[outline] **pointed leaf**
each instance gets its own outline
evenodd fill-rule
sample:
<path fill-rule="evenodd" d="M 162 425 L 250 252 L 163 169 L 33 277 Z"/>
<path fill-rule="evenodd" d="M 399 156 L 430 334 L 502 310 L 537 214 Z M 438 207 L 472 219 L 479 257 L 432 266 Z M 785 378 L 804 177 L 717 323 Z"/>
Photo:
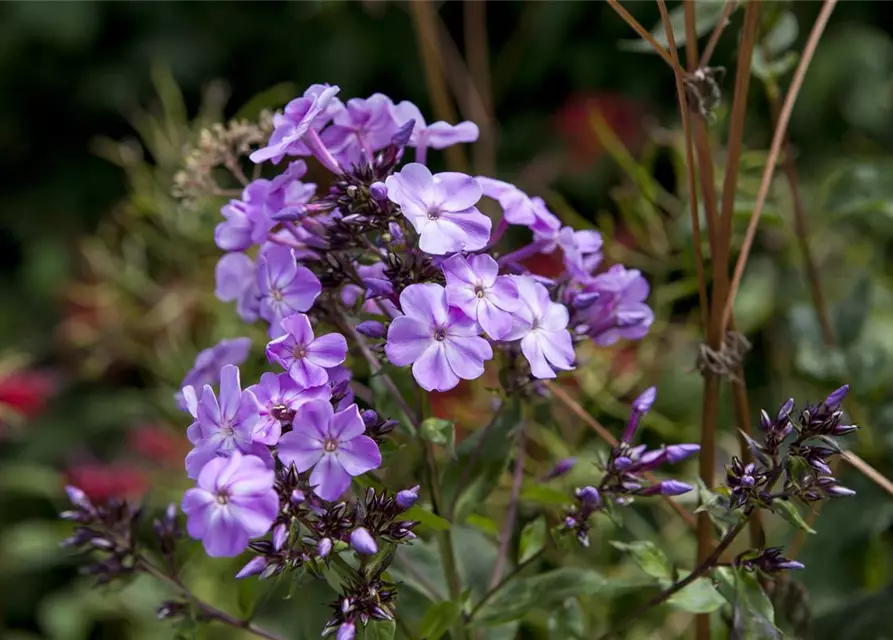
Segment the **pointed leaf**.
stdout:
<path fill-rule="evenodd" d="M 427 640 L 438 640 L 442 635 L 448 631 L 450 627 L 460 615 L 462 611 L 462 604 L 452 601 L 444 601 L 432 605 L 424 614 L 419 632 L 419 636 Z"/>
<path fill-rule="evenodd" d="M 710 579 L 702 577 L 696 580 L 668 599 L 668 604 L 682 610 L 692 613 L 711 613 L 727 602 L 717 590 Z M 681 580 L 686 576 L 680 576 Z"/>
<path fill-rule="evenodd" d="M 669 580 L 673 580 L 673 572 L 671 564 L 663 552 L 653 543 L 649 541 L 635 541 L 627 543 L 612 540 L 611 545 L 618 549 L 628 552 L 639 567 L 646 573 L 654 578 Z"/>
<path fill-rule="evenodd" d="M 771 506 L 774 512 L 796 527 L 810 534 L 816 534 L 816 531 L 805 521 L 797 508 L 791 501 L 785 500 L 774 500 Z"/>
<path fill-rule="evenodd" d="M 521 535 L 520 544 L 519 563 L 522 563 L 534 556 L 544 548 L 547 538 L 547 525 L 544 517 L 540 517 L 526 525 L 523 529 Z"/>
<path fill-rule="evenodd" d="M 422 422 L 419 435 L 422 438 L 436 445 L 447 449 L 451 457 L 455 458 L 456 454 L 455 449 L 455 422 L 434 417 L 429 417 Z"/>

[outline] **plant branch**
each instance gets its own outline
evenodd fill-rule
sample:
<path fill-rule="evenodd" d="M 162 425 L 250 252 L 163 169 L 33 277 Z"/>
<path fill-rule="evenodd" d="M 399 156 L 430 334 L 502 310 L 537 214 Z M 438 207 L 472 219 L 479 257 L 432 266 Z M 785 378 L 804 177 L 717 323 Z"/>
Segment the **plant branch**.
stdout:
<path fill-rule="evenodd" d="M 549 381 L 543 381 L 552 394 L 596 432 L 604 441 L 613 447 L 618 446 L 618 440 L 600 424 L 581 406 L 559 386 Z M 686 523 L 689 527 L 694 528 L 696 524 L 695 518 L 680 504 L 668 496 L 662 496 L 670 506 Z M 652 474 L 646 472 L 645 477 L 650 481 L 655 482 L 657 481 Z"/>
<path fill-rule="evenodd" d="M 232 627 L 244 630 L 256 636 L 270 640 L 285 640 L 283 637 L 268 631 L 247 620 L 235 617 L 211 605 L 195 596 L 178 578 L 158 567 L 145 557 L 140 555 L 137 559 L 137 564 L 155 578 L 170 585 L 194 605 L 210 620 L 214 620 Z"/>
<path fill-rule="evenodd" d="M 671 68 L 677 66 L 673 58 L 666 48 L 661 45 L 644 26 L 643 26 L 622 6 L 618 0 L 607 0 L 608 3 L 621 18 L 641 37 L 649 43 L 657 54 L 661 56 L 664 60 Z"/>
<path fill-rule="evenodd" d="M 796 100 L 803 83 L 805 76 L 824 30 L 837 3 L 837 0 L 825 0 L 810 34 L 779 115 L 755 204 L 737 262 L 723 313 L 722 326 L 727 326 L 732 307 L 754 239 L 760 215 L 765 204 L 776 166 L 778 162 L 784 138 Z"/>
<path fill-rule="evenodd" d="M 525 429 L 526 423 L 523 419 L 518 429 L 517 451 L 507 514 L 499 536 L 499 548 L 492 572 L 489 584 L 490 589 L 494 588 L 500 581 L 508 554 L 517 515 L 517 510 L 523 479 L 524 464 L 526 455 L 526 436 Z"/>
<path fill-rule="evenodd" d="M 545 552 L 546 546 L 523 562 L 519 564 L 496 585 L 490 588 L 473 608 L 468 617 L 469 621 L 473 620 L 478 611 L 500 591 L 509 584 L 525 569 L 532 564 L 542 558 Z"/>
<path fill-rule="evenodd" d="M 699 63 L 699 67 L 707 67 L 723 32 L 730 20 L 730 16 L 738 6 L 738 0 L 727 0 L 720 18 L 710 36 Z"/>
<path fill-rule="evenodd" d="M 702 561 L 694 570 L 683 579 L 675 583 L 655 596 L 633 615 L 629 617 L 611 632 L 605 635 L 602 639 L 615 636 L 617 632 L 627 627 L 637 619 L 641 619 L 651 609 L 664 603 L 677 593 L 689 585 L 715 567 L 722 554 L 733 542 L 742 530 L 749 519 L 749 515 L 740 520 L 736 525 L 728 530 L 722 539 L 709 556 Z"/>

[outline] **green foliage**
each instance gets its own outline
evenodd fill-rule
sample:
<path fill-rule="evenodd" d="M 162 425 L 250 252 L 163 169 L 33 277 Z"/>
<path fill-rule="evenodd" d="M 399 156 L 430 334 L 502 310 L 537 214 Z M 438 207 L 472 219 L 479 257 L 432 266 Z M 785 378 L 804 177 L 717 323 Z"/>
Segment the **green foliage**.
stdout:
<path fill-rule="evenodd" d="M 458 619 L 462 612 L 462 604 L 457 602 L 449 601 L 445 601 L 434 604 L 426 611 L 422 620 L 419 633 L 420 637 L 430 640 L 438 640 L 443 634 L 447 632 L 453 623 Z"/>

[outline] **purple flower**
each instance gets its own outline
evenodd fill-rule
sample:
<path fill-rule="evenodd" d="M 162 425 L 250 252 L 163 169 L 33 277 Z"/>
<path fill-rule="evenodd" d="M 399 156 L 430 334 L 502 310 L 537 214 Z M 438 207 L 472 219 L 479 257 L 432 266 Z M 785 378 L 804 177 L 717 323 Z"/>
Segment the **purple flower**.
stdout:
<path fill-rule="evenodd" d="M 638 492 L 639 495 L 648 496 L 659 494 L 670 496 L 674 496 L 683 494 L 693 490 L 693 487 L 685 483 L 674 480 L 664 480 L 656 484 Z"/>
<path fill-rule="evenodd" d="M 551 301 L 547 289 L 541 284 L 529 277 L 521 276 L 511 276 L 518 288 L 523 305 L 514 314 L 515 323 L 511 331 L 503 339 L 507 341 L 521 340 L 521 350 L 530 365 L 532 375 L 539 379 L 556 377 L 555 369 L 570 370 L 574 368 L 573 364 L 575 356 L 570 333 L 567 329 L 569 315 L 566 306 Z"/>
<path fill-rule="evenodd" d="M 307 153 L 307 146 L 301 141 L 308 130 L 321 128 L 334 114 L 329 105 L 337 106 L 339 102 L 333 100 L 340 90 L 337 86 L 315 84 L 310 86 L 301 98 L 297 98 L 288 103 L 283 114 L 274 119 L 275 127 L 267 146 L 253 152 L 250 156 L 251 162 L 258 163 L 268 160 L 278 163 L 286 155 L 301 155 Z"/>
<path fill-rule="evenodd" d="M 216 283 L 215 294 L 218 299 L 225 302 L 236 301 L 236 310 L 241 319 L 248 323 L 254 323 L 259 318 L 259 292 L 257 284 L 256 269 L 254 262 L 246 255 L 242 253 L 229 253 L 222 256 L 215 267 L 215 279 Z"/>
<path fill-rule="evenodd" d="M 493 357 L 493 352 L 488 342 L 479 336 L 480 329 L 475 321 L 469 318 L 460 309 L 448 307 L 445 289 L 440 285 L 428 283 L 410 285 L 400 294 L 400 302 L 404 315 L 394 319 L 389 328 L 385 352 L 389 360 L 398 367 L 413 364 L 413 376 L 424 389 L 442 391 L 451 389 L 457 385 L 460 379 L 470 380 L 479 377 L 484 371 L 483 362 Z"/>
<path fill-rule="evenodd" d="M 393 108 L 394 118 L 399 127 L 410 121 L 415 121 L 408 145 L 416 148 L 416 162 L 425 163 L 425 152 L 428 147 L 435 149 L 442 149 L 456 144 L 475 142 L 479 136 L 479 129 L 475 123 L 467 121 L 454 125 L 439 121 L 427 126 L 424 118 L 416 105 L 407 101 L 402 101 Z"/>
<path fill-rule="evenodd" d="M 297 385 L 287 373 L 277 374 L 267 372 L 262 375 L 259 383 L 248 388 L 255 396 L 260 406 L 259 419 L 253 434 L 253 440 L 267 445 L 276 445 L 280 437 L 282 424 L 279 416 L 295 411 L 307 401 L 316 399 L 327 400 L 331 397 L 331 386 L 324 384 L 318 387 L 302 388 Z"/>
<path fill-rule="evenodd" d="M 313 468 L 309 481 L 318 497 L 331 501 L 337 500 L 349 487 L 351 477 L 360 475 L 378 467 L 381 463 L 381 455 L 377 445 L 370 437 L 363 435 L 365 427 L 355 404 L 336 414 L 328 401 L 312 400 L 302 405 L 298 410 L 293 421 L 293 430 L 280 438 L 278 456 L 286 464 L 295 464 L 299 473 Z"/>
<path fill-rule="evenodd" d="M 356 327 L 357 332 L 367 337 L 375 339 L 383 339 L 386 335 L 386 331 L 384 325 L 380 322 L 372 320 L 368 320 L 359 323 Z"/>
<path fill-rule="evenodd" d="M 275 338 L 283 335 L 284 331 L 281 324 L 284 318 L 295 313 L 309 310 L 321 291 L 321 283 L 307 267 L 297 265 L 293 251 L 289 247 L 272 246 L 260 256 L 257 274 L 257 282 L 260 293 L 260 316 L 270 324 L 270 335 Z"/>
<path fill-rule="evenodd" d="M 187 514 L 187 531 L 193 539 L 201 539 L 208 555 L 214 557 L 238 555 L 247 547 L 249 540 L 265 535 L 277 516 L 279 507 L 278 495 L 273 488 L 274 472 L 266 467 L 263 461 L 253 456 L 244 456 L 236 450 L 229 458 L 214 458 L 205 465 L 198 478 L 198 486 L 185 492 L 182 504 L 183 511 Z"/>
<path fill-rule="evenodd" d="M 471 177 L 461 173 L 445 172 L 434 175 L 421 163 L 409 163 L 400 172 L 388 177 L 386 181 L 389 199 L 400 206 L 403 214 L 419 234 L 419 247 L 428 254 L 439 255 L 462 250 L 478 250 L 485 247 L 489 239 L 492 221 L 474 206 L 481 198 L 481 186 Z"/>
<path fill-rule="evenodd" d="M 627 269 L 621 265 L 614 265 L 606 272 L 593 277 L 583 288 L 588 292 L 598 292 L 601 297 L 585 311 L 584 318 L 589 334 L 598 345 L 605 346 L 612 345 L 622 338 L 635 340 L 640 339 L 646 335 L 654 319 L 653 311 L 644 302 L 649 293 L 649 286 L 638 270 Z"/>
<path fill-rule="evenodd" d="M 502 209 L 505 221 L 511 224 L 525 226 L 544 232 L 561 227 L 559 219 L 547 209 L 543 200 L 537 197 L 532 198 L 512 184 L 479 175 L 476 179 L 482 187 L 483 195 L 498 201 Z"/>
<path fill-rule="evenodd" d="M 257 575 L 263 572 L 268 565 L 268 561 L 266 557 L 262 556 L 255 556 L 236 574 L 235 579 L 241 579 Z"/>
<path fill-rule="evenodd" d="M 656 388 L 652 386 L 648 388 L 633 402 L 632 406 L 633 410 L 621 440 L 627 443 L 631 443 L 642 417 L 647 414 L 656 398 Z"/>
<path fill-rule="evenodd" d="M 828 395 L 823 404 L 830 409 L 835 410 L 839 408 L 849 391 L 849 384 L 845 384 Z"/>
<path fill-rule="evenodd" d="M 345 361 L 347 352 L 347 341 L 341 334 L 331 333 L 315 338 L 311 324 L 307 316 L 299 313 L 291 315 L 283 319 L 281 324 L 286 334 L 271 341 L 267 346 L 267 355 L 270 360 L 278 363 L 287 370 L 292 379 L 303 389 L 327 384 L 328 376 L 326 369 L 337 366 Z"/>
<path fill-rule="evenodd" d="M 187 386 L 198 387 L 209 384 L 217 384 L 220 380 L 221 371 L 226 364 L 238 365 L 246 361 L 251 345 L 251 338 L 242 337 L 231 339 L 224 339 L 217 344 L 201 351 L 196 357 L 193 367 L 182 380 L 180 387 L 182 388 Z M 175 397 L 181 409 L 185 411 L 187 407 L 180 392 Z"/>
<path fill-rule="evenodd" d="M 350 545 L 359 553 L 363 555 L 374 555 L 378 550 L 375 540 L 366 528 L 362 527 L 358 527 L 350 533 Z"/>
<path fill-rule="evenodd" d="M 446 290 L 447 302 L 451 305 L 460 309 L 468 316 L 476 320 L 487 334 L 494 340 L 502 339 L 512 328 L 512 313 L 520 308 L 521 303 L 517 287 L 510 277 L 498 277 L 499 267 L 497 263 L 492 257 L 483 254 L 473 255 L 467 258 L 458 254 L 448 259 L 442 266 L 447 282 Z"/>
<path fill-rule="evenodd" d="M 419 484 L 409 489 L 398 492 L 395 499 L 397 506 L 404 510 L 411 508 L 417 501 L 419 496 Z"/>
<path fill-rule="evenodd" d="M 336 640 L 354 640 L 356 635 L 356 625 L 352 622 L 345 622 L 340 625 L 337 632 Z"/>
<path fill-rule="evenodd" d="M 269 452 L 263 445 L 254 442 L 253 438 L 259 419 L 260 407 L 253 393 L 248 390 L 241 390 L 238 367 L 229 364 L 221 370 L 220 394 L 219 401 L 210 385 L 205 385 L 198 404 L 197 415 L 198 429 L 192 429 L 191 435 L 199 437 L 194 448 L 186 457 L 187 476 L 195 479 L 207 462 L 219 455 L 228 455 L 237 450 L 259 456 L 272 463 Z"/>
<path fill-rule="evenodd" d="M 550 472 L 545 475 L 541 480 L 549 480 L 563 476 L 573 469 L 577 461 L 577 457 L 569 457 L 558 461 Z"/>
<path fill-rule="evenodd" d="M 377 92 L 367 99 L 354 98 L 347 101 L 346 107 L 335 114 L 333 124 L 322 132 L 321 139 L 342 164 L 358 164 L 357 160 L 364 158 L 368 161 L 372 161 L 372 153 L 387 146 L 398 128 L 392 116 L 393 102 L 386 96 Z"/>
<path fill-rule="evenodd" d="M 226 251 L 243 251 L 252 245 L 252 237 L 255 226 L 250 214 L 250 209 L 246 203 L 238 200 L 232 200 L 221 208 L 221 214 L 227 221 L 217 225 L 215 232 L 215 241 L 218 247 Z"/>

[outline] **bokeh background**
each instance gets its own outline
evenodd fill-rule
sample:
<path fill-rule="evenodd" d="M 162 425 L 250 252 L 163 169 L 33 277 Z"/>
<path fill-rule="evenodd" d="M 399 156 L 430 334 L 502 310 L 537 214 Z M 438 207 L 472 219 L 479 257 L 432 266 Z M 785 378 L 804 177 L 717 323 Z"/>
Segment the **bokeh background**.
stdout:
<path fill-rule="evenodd" d="M 250 335 L 228 307 L 213 300 L 215 209 L 185 213 L 169 191 L 186 146 L 211 122 L 279 107 L 312 82 L 338 83 L 344 96 L 386 95 L 413 101 L 433 117 L 413 16 L 406 2 L 5 2 L 0 8 L 0 435 L 0 639 L 168 638 L 192 632 L 153 621 L 163 588 L 138 580 L 122 593 L 93 589 L 58 543 L 69 528 L 54 520 L 65 481 L 77 483 L 95 498 L 124 494 L 157 505 L 176 499 L 184 481 L 185 423 L 170 397 L 198 351 L 223 337 Z M 474 149 L 470 161 L 543 196 L 567 223 L 595 227 L 605 233 L 608 257 L 641 269 L 652 283 L 657 323 L 637 348 L 594 349 L 575 378 L 583 405 L 607 425 L 617 427 L 625 416 L 623 399 L 652 382 L 660 388 L 649 438 L 696 441 L 702 379 L 691 370 L 700 333 L 673 74 L 635 41 L 627 26 L 602 2 L 487 2 L 486 12 L 496 156 Z M 826 345 L 809 295 L 788 192 L 781 178 L 774 187 L 735 309 L 739 328 L 754 344 L 745 369 L 753 406 L 775 407 L 790 395 L 814 401 L 845 380 L 854 385 L 853 417 L 864 427 L 854 448 L 883 474 L 893 475 L 893 280 L 893 24 L 887 2 L 850 1 L 839 4 L 807 77 L 790 126 L 814 253 L 838 344 Z M 890 638 L 888 606 L 893 596 L 893 500 L 851 468 L 843 471 L 844 483 L 859 490 L 859 497 L 827 506 L 801 556 L 808 568 L 796 576 L 811 593 L 808 604 L 795 586 L 778 598 L 796 616 L 810 614 L 812 638 Z M 772 134 L 764 84 L 753 78 L 736 221 L 743 232 Z M 476 107 L 463 82 L 466 35 L 462 1 L 437 4 L 437 34 L 458 117 L 474 120 Z M 820 5 L 814 2 L 765 2 L 780 60 L 800 49 Z M 583 426 L 568 418 L 558 430 L 536 434 L 531 471 L 567 454 L 589 457 L 600 446 Z M 314 637 L 320 625 L 299 593 L 284 601 L 274 594 L 266 603 L 279 628 L 297 638 Z M 240 594 L 218 586 L 237 564 L 189 559 L 196 590 L 237 611 Z M 476 390 L 464 388 L 457 397 L 434 397 L 435 409 L 471 430 L 477 427 Z M 463 547 L 469 568 L 493 550 L 487 513 L 480 513 Z M 670 540 L 680 561 L 688 563 L 693 547 L 684 530 L 668 521 L 650 533 Z M 733 69 L 738 11 L 712 62 Z M 523 638 L 559 637 L 546 613 L 521 624 Z M 595 567 L 618 565 L 618 553 L 605 543 L 580 557 Z M 659 22 L 655 4 L 630 1 L 629 10 L 648 27 Z M 724 406 L 722 463 L 736 450 L 730 411 Z M 683 615 L 649 637 L 684 637 L 688 618 Z M 727 119 L 723 103 L 711 128 L 720 150 Z M 612 616 L 619 613 L 597 603 L 573 615 Z M 776 69 L 783 87 L 790 77 L 783 64 Z M 791 536 L 779 527 L 778 544 Z M 732 73 L 720 85 L 729 93 Z"/>

